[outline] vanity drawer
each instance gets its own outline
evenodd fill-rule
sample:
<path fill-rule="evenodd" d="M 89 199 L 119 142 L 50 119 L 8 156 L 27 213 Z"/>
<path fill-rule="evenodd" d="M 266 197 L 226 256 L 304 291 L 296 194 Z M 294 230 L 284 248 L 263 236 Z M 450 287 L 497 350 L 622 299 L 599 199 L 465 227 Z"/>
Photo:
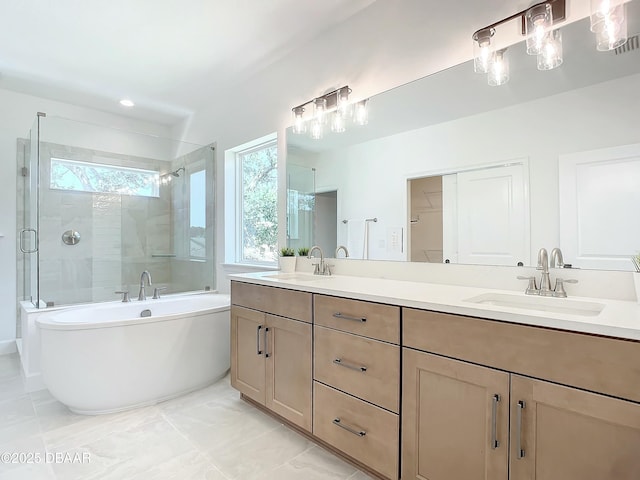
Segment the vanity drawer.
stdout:
<path fill-rule="evenodd" d="M 399 409 L 400 347 L 398 346 L 314 325 L 314 378 L 324 383 L 397 413 Z"/>
<path fill-rule="evenodd" d="M 314 323 L 320 325 L 392 343 L 399 344 L 400 338 L 400 308 L 393 306 L 362 301 L 321 295 L 314 295 Z"/>
<path fill-rule="evenodd" d="M 232 304 L 276 315 L 294 319 L 309 323 L 312 323 L 312 295 L 311 293 L 239 282 L 237 281 L 231 281 L 231 300 Z"/>
<path fill-rule="evenodd" d="M 504 322 L 414 309 L 404 308 L 403 313 L 403 346 L 443 355 L 503 370 L 634 401 L 640 403 L 640 342 Z"/>
<path fill-rule="evenodd" d="M 314 382 L 314 398 L 313 433 L 317 437 L 340 450 L 349 456 L 385 476 L 391 479 L 397 479 L 399 467 L 399 419 L 397 415 L 333 389 L 318 382 Z"/>

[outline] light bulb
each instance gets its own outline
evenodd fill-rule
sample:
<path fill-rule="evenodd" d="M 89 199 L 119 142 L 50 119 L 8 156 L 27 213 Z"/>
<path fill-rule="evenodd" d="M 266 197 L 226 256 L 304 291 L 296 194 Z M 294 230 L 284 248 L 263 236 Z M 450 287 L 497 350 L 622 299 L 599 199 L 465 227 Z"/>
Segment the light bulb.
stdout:
<path fill-rule="evenodd" d="M 305 110 L 303 106 L 299 106 L 292 109 L 293 115 L 293 133 L 297 134 L 301 134 L 306 132 L 306 123 L 304 119 L 304 112 Z"/>
<path fill-rule="evenodd" d="M 354 109 L 354 122 L 358 125 L 366 125 L 368 122 L 368 98 L 355 104 Z"/>
<path fill-rule="evenodd" d="M 348 86 L 345 86 L 337 91 L 336 96 L 337 110 L 341 111 L 343 115 L 348 115 L 350 106 L 349 101 L 349 95 L 350 91 Z"/>
<path fill-rule="evenodd" d="M 506 49 L 504 49 L 496 52 L 494 60 L 489 67 L 488 76 L 488 84 L 491 86 L 499 86 L 508 82 L 509 78 L 509 67 L 508 60 L 505 55 Z"/>
<path fill-rule="evenodd" d="M 323 138 L 323 129 L 324 131 L 323 125 L 319 120 L 318 118 L 315 118 L 311 121 L 310 132 L 311 139 L 318 140 Z"/>
<path fill-rule="evenodd" d="M 346 125 L 344 113 L 339 109 L 333 112 L 331 124 L 331 131 L 337 133 L 341 133 L 346 131 Z"/>
<path fill-rule="evenodd" d="M 527 51 L 528 55 L 536 55 L 540 54 L 549 32 L 553 24 L 552 7 L 548 4 L 536 5 L 525 12 L 525 27 Z"/>
<path fill-rule="evenodd" d="M 495 53 L 491 44 L 491 38 L 494 33 L 494 29 L 489 29 L 487 30 L 483 30 L 475 33 L 473 37 L 474 41 L 474 71 L 478 73 L 487 73 Z"/>
<path fill-rule="evenodd" d="M 321 124 L 326 124 L 326 99 L 322 97 L 314 99 L 314 116 L 317 121 Z"/>
<path fill-rule="evenodd" d="M 551 70 L 561 65 L 563 61 L 562 37 L 559 28 L 549 33 L 542 47 L 541 52 L 537 57 L 537 66 L 538 70 Z"/>

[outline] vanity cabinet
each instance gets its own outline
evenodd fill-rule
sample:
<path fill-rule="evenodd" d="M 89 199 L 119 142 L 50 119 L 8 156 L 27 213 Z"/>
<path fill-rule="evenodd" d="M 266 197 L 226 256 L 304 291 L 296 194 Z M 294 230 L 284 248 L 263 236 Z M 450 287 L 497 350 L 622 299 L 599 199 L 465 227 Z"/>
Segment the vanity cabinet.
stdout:
<path fill-rule="evenodd" d="M 402 480 L 444 478 L 534 480 L 637 480 L 640 476 L 640 407 L 637 402 L 640 353 L 640 344 L 635 342 L 410 309 L 403 309 L 403 365 Z M 548 381 L 563 379 L 564 385 Z M 626 399 L 612 397 L 624 393 Z M 586 391 L 587 386 L 599 393 Z"/>
<path fill-rule="evenodd" d="M 314 396 L 313 435 L 388 479 L 398 479 L 399 469 L 400 345 L 400 307 L 315 294 L 314 299 Z"/>
<path fill-rule="evenodd" d="M 281 314 L 290 312 L 299 318 L 311 318 L 312 294 L 261 286 L 232 282 L 231 331 L 231 385 L 246 396 L 303 429 L 311 432 L 312 420 L 312 325 L 308 321 L 283 317 L 270 313 L 275 312 Z M 283 302 L 259 302 L 260 298 L 288 298 Z M 267 311 L 247 308 L 247 304 L 253 307 L 259 307 Z"/>

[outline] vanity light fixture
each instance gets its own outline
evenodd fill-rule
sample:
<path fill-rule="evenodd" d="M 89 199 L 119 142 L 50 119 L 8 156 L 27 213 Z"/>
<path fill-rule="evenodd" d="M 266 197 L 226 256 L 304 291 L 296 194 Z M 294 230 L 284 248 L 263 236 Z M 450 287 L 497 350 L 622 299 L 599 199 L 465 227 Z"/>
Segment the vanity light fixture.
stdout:
<path fill-rule="evenodd" d="M 312 139 L 321 139 L 324 135 L 325 125 L 329 124 L 331 131 L 335 133 L 340 133 L 346 131 L 350 117 L 356 125 L 365 125 L 369 119 L 366 112 L 367 99 L 352 105 L 349 96 L 352 91 L 348 86 L 344 86 L 292 108 L 293 128 L 293 133 L 300 135 L 308 131 Z M 305 116 L 306 111 L 313 111 L 312 115 Z M 314 108 L 304 108 L 310 105 Z"/>
<path fill-rule="evenodd" d="M 479 73 L 486 73 L 488 77 L 488 84 L 492 86 L 502 85 L 508 81 L 509 77 L 508 61 L 506 55 L 506 47 L 496 51 L 493 38 L 496 32 L 496 27 L 513 20 L 519 19 L 521 23 L 521 32 L 526 38 L 526 45 L 528 54 L 537 56 L 538 70 L 549 70 L 557 67 L 562 64 L 562 38 L 558 29 L 553 30 L 553 25 L 565 19 L 566 13 L 566 0 L 549 0 L 534 5 L 524 10 L 478 30 L 472 35 L 474 50 L 474 70 Z"/>

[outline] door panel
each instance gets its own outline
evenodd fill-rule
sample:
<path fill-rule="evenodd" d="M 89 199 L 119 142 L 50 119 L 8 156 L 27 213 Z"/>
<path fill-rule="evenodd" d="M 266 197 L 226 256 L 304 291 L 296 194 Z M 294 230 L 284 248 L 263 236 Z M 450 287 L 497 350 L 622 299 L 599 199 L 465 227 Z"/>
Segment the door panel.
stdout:
<path fill-rule="evenodd" d="M 242 393 L 261 404 L 265 404 L 265 373 L 264 346 L 265 314 L 260 312 L 232 305 L 231 312 L 231 385 Z"/>
<path fill-rule="evenodd" d="M 455 479 L 476 480 L 506 480 L 508 472 L 508 441 L 509 375 L 503 372 L 425 353 L 418 352 L 404 348 L 403 353 L 403 409 L 402 432 L 402 479 L 445 480 Z"/>
<path fill-rule="evenodd" d="M 306 323 L 274 316 L 267 314 L 266 347 L 266 406 L 278 414 L 306 430 L 311 432 L 312 418 L 312 325 Z"/>
<path fill-rule="evenodd" d="M 640 476 L 640 405 L 572 388 L 513 375 L 512 379 L 511 422 L 512 427 L 511 450 L 511 479 L 516 480 L 637 480 Z"/>

